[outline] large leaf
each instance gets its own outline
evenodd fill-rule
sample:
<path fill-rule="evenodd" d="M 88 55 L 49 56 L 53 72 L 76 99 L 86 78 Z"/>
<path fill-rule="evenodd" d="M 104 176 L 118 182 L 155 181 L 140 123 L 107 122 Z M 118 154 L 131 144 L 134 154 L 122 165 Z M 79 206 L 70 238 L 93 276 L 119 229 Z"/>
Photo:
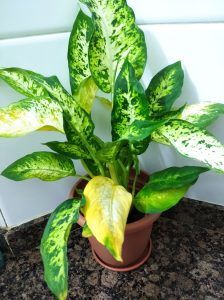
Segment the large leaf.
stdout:
<path fill-rule="evenodd" d="M 62 110 L 59 104 L 48 97 L 33 97 L 35 98 L 30 98 L 14 103 L 10 104 L 8 107 L 0 108 L 0 136 L 5 137 L 12 137 L 21 136 L 34 131 L 45 128 L 49 130 L 52 129 L 57 130 L 63 133 L 63 119 Z"/>
<path fill-rule="evenodd" d="M 176 149 L 180 153 L 185 156 L 196 159 L 200 161 L 217 170 L 224 172 L 224 146 L 217 140 L 205 130 L 198 127 L 186 121 L 182 120 L 171 120 L 166 124 L 162 126 L 157 131 L 166 138 Z"/>
<path fill-rule="evenodd" d="M 158 213 L 166 210 L 177 204 L 185 194 L 191 185 L 196 182 L 200 174 L 207 171 L 209 169 L 201 167 L 188 166 L 186 167 L 180 167 L 182 168 L 172 167 L 155 173 L 150 176 L 150 180 L 139 192 L 134 199 L 134 204 L 136 208 L 140 211 L 144 213 Z"/>
<path fill-rule="evenodd" d="M 43 236 L 41 242 L 41 254 L 44 265 L 44 277 L 50 289 L 55 296 L 60 300 L 64 300 L 67 298 L 68 288 L 68 272 L 67 249 L 67 243 L 68 239 L 71 229 L 73 223 L 77 222 L 79 215 L 79 210 L 81 202 L 75 199 L 69 199 L 59 205 L 51 215 L 45 228 Z"/>
<path fill-rule="evenodd" d="M 149 113 L 148 104 L 143 87 L 142 86 L 135 76 L 135 71 L 132 66 L 126 58 L 120 73 L 117 78 L 115 85 L 114 96 L 114 102 L 111 119 L 112 127 L 112 137 L 113 141 L 119 139 L 126 138 L 130 130 L 129 126 L 136 120 L 147 120 L 149 117 Z M 138 154 L 142 153 L 142 146 L 144 149 L 144 140 L 143 142 L 134 144 L 134 148 L 138 148 Z M 146 145 L 148 142 L 146 139 Z"/>
<path fill-rule="evenodd" d="M 129 55 L 129 59 L 136 71 L 136 74 L 139 79 L 142 76 L 146 62 L 147 54 L 145 40 L 143 32 L 139 29 L 135 23 L 135 17 L 132 9 L 126 4 L 126 0 L 80 0 L 88 6 L 92 13 L 95 29 L 90 43 L 89 52 L 89 60 L 91 72 L 94 79 L 98 86 L 105 92 L 110 92 L 112 89 L 115 77 L 119 72 L 126 56 Z"/>
<path fill-rule="evenodd" d="M 198 126 L 202 128 L 204 128 L 211 124 L 214 121 L 221 115 L 224 114 L 224 104 L 219 103 L 205 102 L 201 102 L 203 103 L 194 104 L 186 106 L 182 112 L 179 117 L 180 119 L 185 120 Z"/>
<path fill-rule="evenodd" d="M 13 180 L 18 181 L 33 178 L 38 178 L 45 181 L 52 181 L 60 179 L 69 176 L 75 176 L 75 171 L 74 166 L 71 160 L 64 156 L 50 152 L 35 152 L 25 156 L 19 159 L 13 163 L 4 170 L 1 175 Z"/>
<path fill-rule="evenodd" d="M 87 159 L 91 158 L 87 151 L 84 149 L 86 148 L 82 149 L 81 147 L 71 143 L 67 142 L 63 142 L 51 141 L 53 142 L 48 142 L 44 144 L 54 151 L 69 157 L 73 159 Z"/>
<path fill-rule="evenodd" d="M 181 67 L 181 63 L 179 61 L 166 67 L 156 74 L 152 79 L 146 91 L 146 93 L 149 103 L 150 115 L 158 115 L 162 113 L 170 110 L 175 100 L 180 96 L 183 83 L 184 75 L 183 71 Z"/>
<path fill-rule="evenodd" d="M 98 176 L 91 179 L 84 189 L 84 195 L 86 199 L 86 204 L 83 209 L 87 224 L 96 239 L 106 247 L 117 261 L 122 261 L 122 246 L 124 239 L 124 234 L 126 223 L 132 200 L 132 196 L 122 186 L 114 184 L 114 183 L 110 178 Z"/>
<path fill-rule="evenodd" d="M 74 96 L 78 102 L 80 106 L 84 109 L 89 113 L 91 109 L 96 92 L 98 88 L 97 87 L 91 76 L 88 59 L 88 52 L 90 39 L 94 28 L 91 18 L 86 15 L 80 10 L 75 21 L 70 37 L 69 41 L 68 52 L 68 62 L 70 74 L 70 79 L 71 89 Z"/>
<path fill-rule="evenodd" d="M 0 78 L 1 78 L 5 81 L 14 89 L 20 93 L 25 95 L 29 97 L 38 96 L 48 96 L 48 92 L 45 89 L 37 80 L 38 77 L 42 78 L 42 75 L 39 74 L 31 71 L 19 68 L 7 68 L 3 69 L 0 69 Z"/>

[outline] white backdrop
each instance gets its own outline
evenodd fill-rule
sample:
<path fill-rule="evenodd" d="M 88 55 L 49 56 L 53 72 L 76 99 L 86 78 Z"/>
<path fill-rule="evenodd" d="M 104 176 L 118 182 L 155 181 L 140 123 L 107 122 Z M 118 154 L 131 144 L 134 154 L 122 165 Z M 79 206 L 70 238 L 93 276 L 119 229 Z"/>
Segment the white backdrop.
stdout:
<path fill-rule="evenodd" d="M 224 102 L 224 81 L 223 77 L 224 61 L 224 24 L 219 21 L 224 21 L 224 1 L 180 1 L 168 1 L 144 0 L 130 1 L 136 12 L 138 22 L 145 25 L 141 26 L 146 36 L 149 60 L 143 80 L 144 84 L 148 83 L 153 74 L 168 64 L 178 60 L 182 60 L 185 71 L 185 81 L 182 95 L 178 103 L 194 103 L 204 101 L 211 101 Z M 31 69 L 46 75 L 56 74 L 68 90 L 69 86 L 66 57 L 68 36 L 71 25 L 78 8 L 77 2 L 72 0 L 67 1 L 67 5 L 61 0 L 44 0 L 35 1 L 22 0 L 18 2 L 13 0 L 0 0 L 0 66 L 4 67 L 15 66 Z M 75 179 L 70 178 L 51 183 L 32 180 L 21 182 L 14 182 L 0 177 L 0 206 L 9 227 L 17 225 L 49 212 L 66 197 Z M 37 132 L 21 138 L 13 139 L 0 139 L 1 158 L 0 163 L 0 171 L 16 159 L 28 153 L 45 149 L 40 143 L 52 140 L 63 140 L 63 136 L 55 133 L 41 133 Z M 152 144 L 149 149 L 141 158 L 142 167 L 150 172 L 169 166 L 196 163 L 181 157 L 173 149 L 163 146 Z M 192 188 L 188 195 L 193 198 L 224 205 L 224 175 L 219 175 L 212 172 L 202 175 L 197 185 Z M 15 92 L 0 80 L 0 105 L 4 106 L 23 97 Z M 102 130 L 109 121 L 109 113 L 95 106 L 93 116 L 97 123 L 97 133 L 102 135 Z M 224 134 L 222 129 L 224 124 L 224 117 L 210 128 L 224 143 Z M 108 124 L 107 131 L 104 137 L 109 139 L 110 129 Z M 0 216 L 0 226 L 4 225 Z M 78 171 L 83 171 L 78 164 Z"/>

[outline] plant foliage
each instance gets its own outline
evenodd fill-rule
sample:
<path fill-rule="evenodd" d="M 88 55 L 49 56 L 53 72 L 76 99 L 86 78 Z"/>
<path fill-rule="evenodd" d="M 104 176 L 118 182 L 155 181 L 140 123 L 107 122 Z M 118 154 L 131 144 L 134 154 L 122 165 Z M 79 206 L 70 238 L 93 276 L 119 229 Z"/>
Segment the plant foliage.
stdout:
<path fill-rule="evenodd" d="M 64 88 L 56 76 L 47 77 L 29 70 L 17 68 L 0 68 L 0 78 L 27 98 L 0 109 L 0 137 L 17 137 L 39 130 L 55 130 L 63 133 L 65 138 L 64 142 L 52 141 L 44 144 L 54 152 L 35 152 L 18 159 L 4 170 L 1 175 L 16 181 L 35 178 L 47 181 L 57 180 L 69 176 L 77 176 L 72 160 L 80 159 L 88 175 L 84 179 L 88 181 L 80 199 L 70 199 L 60 204 L 52 214 L 47 224 L 41 243 L 41 253 L 44 265 L 46 282 L 54 295 L 61 300 L 66 299 L 68 292 L 67 240 L 73 223 L 77 222 L 80 210 L 87 220 L 82 232 L 85 237 L 93 236 L 110 251 L 116 260 L 122 261 L 122 247 L 127 219 L 133 206 L 142 213 L 160 213 L 175 205 L 197 180 L 200 174 L 212 169 L 224 173 L 224 146 L 205 129 L 224 112 L 224 105 L 219 103 L 204 103 L 174 107 L 175 100 L 180 96 L 183 84 L 184 74 L 180 61 L 165 67 L 152 78 L 145 90 L 139 80 L 143 74 L 147 58 L 146 44 L 144 34 L 136 24 L 133 10 L 127 5 L 126 0 L 79 0 L 89 8 L 91 18 L 80 10 L 74 23 L 68 46 L 68 63 L 71 89 L 71 93 Z M 145 151 L 152 140 L 175 148 L 180 154 L 201 161 L 205 166 L 172 167 L 152 174 L 146 185 L 136 192 L 135 183 L 140 172 L 138 156 Z M 95 126 L 92 120 L 91 111 L 96 97 L 111 110 L 111 142 L 105 142 L 95 135 Z M 131 193 L 128 189 L 130 173 L 133 168 L 136 172 Z M 111 94 L 111 100 L 97 96 L 98 90 Z"/>

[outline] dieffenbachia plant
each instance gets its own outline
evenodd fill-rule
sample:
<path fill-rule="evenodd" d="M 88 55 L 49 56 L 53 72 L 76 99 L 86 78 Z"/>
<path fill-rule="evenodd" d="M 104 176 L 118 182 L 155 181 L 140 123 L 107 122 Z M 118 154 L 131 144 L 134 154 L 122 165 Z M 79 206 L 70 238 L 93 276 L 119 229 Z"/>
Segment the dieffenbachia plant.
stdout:
<path fill-rule="evenodd" d="M 18 181 L 33 178 L 50 181 L 70 176 L 80 176 L 88 183 L 79 198 L 69 199 L 59 205 L 50 217 L 41 242 L 41 254 L 43 259 L 46 281 L 53 294 L 60 300 L 67 298 L 68 281 L 67 242 L 72 224 L 78 221 L 80 211 L 84 214 L 86 223 L 83 229 L 83 236 L 93 236 L 110 251 L 116 260 L 122 261 L 122 247 L 127 219 L 133 206 L 142 213 L 160 213 L 177 204 L 187 191 L 197 180 L 200 174 L 211 169 L 224 173 L 224 146 L 205 129 L 224 112 L 224 105 L 219 103 L 203 103 L 183 106 L 179 108 L 173 107 L 175 100 L 180 96 L 183 83 L 184 75 L 180 62 L 169 65 L 156 74 L 145 90 L 140 81 L 147 59 L 146 44 L 143 31 L 136 25 L 134 13 L 124 0 L 81 0 L 89 9 L 91 17 L 87 16 L 80 10 L 75 21 L 69 40 L 68 53 L 68 60 L 71 88 L 71 93 L 65 90 L 56 76 L 46 77 L 31 71 L 18 68 L 0 68 L 0 78 L 24 96 L 23 100 L 0 109 L 0 137 L 18 137 L 37 130 L 55 130 L 65 134 L 66 142 L 52 141 L 44 144 L 54 152 L 43 151 L 30 154 L 19 159 L 6 168 L 1 174 L 7 178 Z M 168 145 L 175 148 L 180 154 L 201 161 L 205 166 L 172 167 L 152 174 L 144 187 L 136 192 L 135 186 L 139 171 L 138 155 L 144 152 L 152 141 Z M 111 116 L 112 138 L 111 142 L 104 142 L 94 134 L 94 124 L 91 117 L 91 110 L 97 96 L 99 90 L 111 94 L 111 100 L 102 100 L 111 105 Z M 88 175 L 82 176 L 76 173 L 72 159 L 80 159 Z M 129 190 L 130 169 L 135 169 L 135 176 L 131 190 Z"/>

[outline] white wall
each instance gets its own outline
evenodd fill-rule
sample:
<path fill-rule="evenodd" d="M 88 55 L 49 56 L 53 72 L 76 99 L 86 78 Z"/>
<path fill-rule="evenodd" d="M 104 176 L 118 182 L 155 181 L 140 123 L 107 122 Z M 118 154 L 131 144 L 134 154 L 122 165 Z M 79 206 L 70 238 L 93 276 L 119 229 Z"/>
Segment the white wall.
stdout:
<path fill-rule="evenodd" d="M 164 66 L 177 60 L 182 60 L 185 68 L 185 85 L 179 103 L 209 101 L 224 102 L 224 84 L 223 80 L 224 58 L 224 24 L 215 22 L 224 20 L 224 2 L 216 0 L 210 1 L 188 1 L 130 0 L 129 2 L 135 10 L 138 22 L 144 24 L 142 28 L 145 33 L 148 46 L 149 58 L 148 65 L 144 78 L 144 84 L 148 83 L 152 75 Z M 10 0 L 0 0 L 0 58 L 0 67 L 16 66 L 31 69 L 46 75 L 54 74 L 58 76 L 66 88 L 69 88 L 66 56 L 69 33 L 63 31 L 69 31 L 78 8 L 78 3 L 74 0 L 66 1 L 66 6 L 63 0 L 22 0 L 18 1 Z M 51 183 L 32 180 L 21 182 L 14 182 L 0 177 L 0 207 L 9 226 L 14 226 L 49 212 L 66 197 L 75 179 L 70 178 Z M 40 143 L 51 140 L 63 140 L 63 136 L 55 133 L 34 133 L 22 138 L 12 139 L 0 139 L 1 158 L 0 163 L 0 170 L 4 169 L 9 163 L 22 156 L 33 151 L 45 149 Z M 142 167 L 152 172 L 165 166 L 191 164 L 193 162 L 182 158 L 173 149 L 152 144 L 149 150 L 141 157 Z M 224 204 L 223 196 L 224 188 L 223 182 L 224 176 L 211 173 L 202 175 L 198 183 L 188 195 L 194 198 L 216 203 Z M 3 106 L 23 98 L 0 80 L 0 105 Z M 94 117 L 97 122 L 97 132 L 102 134 L 101 129 L 110 116 L 107 111 L 100 113 L 96 107 Z M 223 124 L 224 120 L 222 117 L 211 129 L 224 142 Z M 0 226 L 4 225 L 0 217 Z M 168 23 L 181 23 L 185 24 L 165 24 Z M 166 23 L 156 25 L 150 23 Z M 83 170 L 78 166 L 79 172 Z"/>

